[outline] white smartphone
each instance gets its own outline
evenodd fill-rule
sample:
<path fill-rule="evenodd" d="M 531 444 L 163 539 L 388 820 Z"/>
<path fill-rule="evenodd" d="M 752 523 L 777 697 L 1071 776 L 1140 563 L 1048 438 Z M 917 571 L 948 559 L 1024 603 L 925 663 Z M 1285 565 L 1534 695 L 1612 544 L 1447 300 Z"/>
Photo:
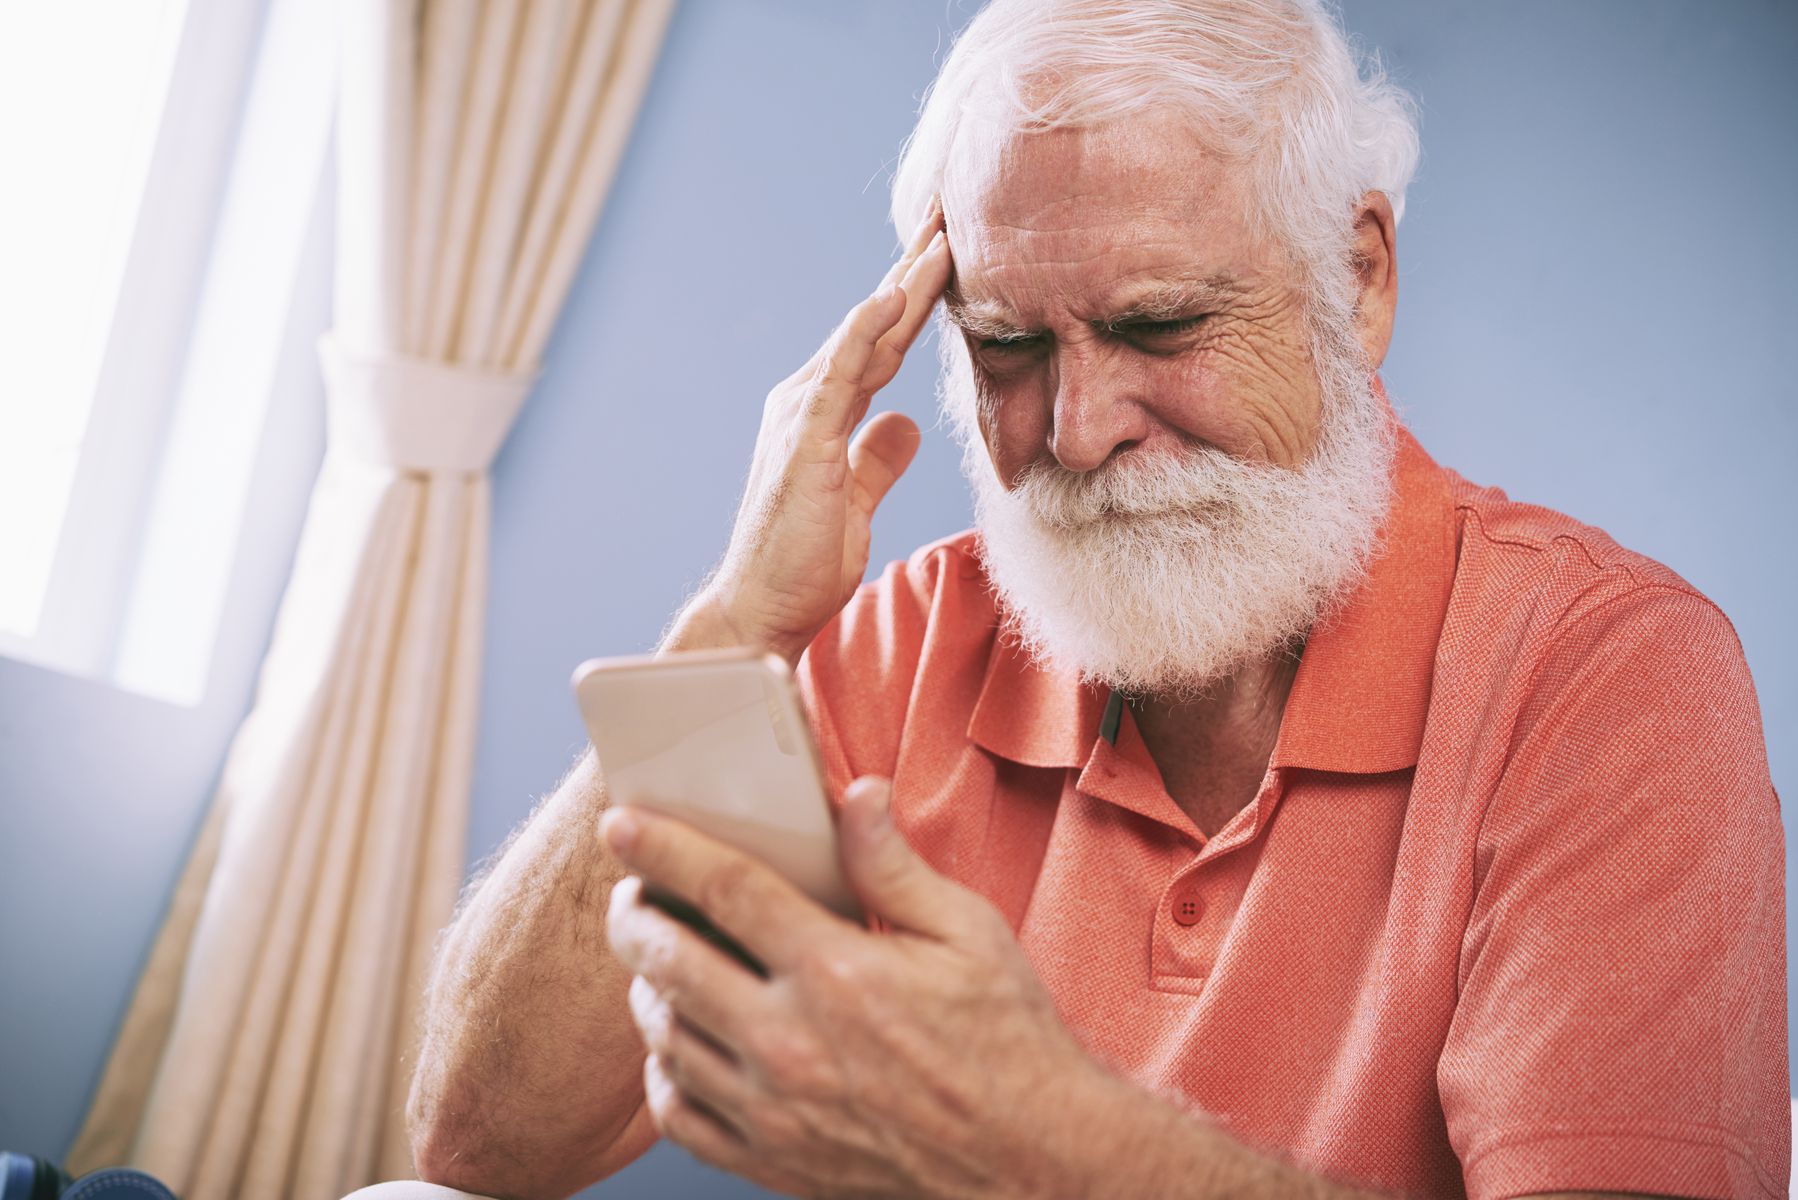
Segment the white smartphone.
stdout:
<path fill-rule="evenodd" d="M 611 801 L 667 813 L 762 860 L 824 907 L 860 923 L 861 906 L 842 873 L 833 818 L 827 801 L 820 762 L 799 693 L 787 664 L 777 656 L 747 648 L 585 661 L 574 673 L 573 687 Z M 696 911 L 665 896 L 656 901 L 691 923 Z"/>

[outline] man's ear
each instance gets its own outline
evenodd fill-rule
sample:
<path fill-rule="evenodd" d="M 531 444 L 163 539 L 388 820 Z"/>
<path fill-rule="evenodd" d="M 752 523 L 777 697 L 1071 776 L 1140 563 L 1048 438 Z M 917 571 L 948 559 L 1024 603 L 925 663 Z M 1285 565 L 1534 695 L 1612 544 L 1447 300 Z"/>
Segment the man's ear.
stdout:
<path fill-rule="evenodd" d="M 1362 197 L 1355 221 L 1353 258 L 1358 284 L 1356 323 L 1358 334 L 1369 363 L 1376 369 L 1382 364 L 1391 340 L 1397 298 L 1396 225 L 1390 200 L 1383 191 L 1371 191 Z"/>

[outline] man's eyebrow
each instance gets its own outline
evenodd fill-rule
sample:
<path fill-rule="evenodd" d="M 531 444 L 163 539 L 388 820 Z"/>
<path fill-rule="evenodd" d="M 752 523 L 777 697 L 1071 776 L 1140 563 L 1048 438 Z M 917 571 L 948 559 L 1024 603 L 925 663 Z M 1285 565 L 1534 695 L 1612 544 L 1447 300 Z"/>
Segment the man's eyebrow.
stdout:
<path fill-rule="evenodd" d="M 1201 278 L 1174 280 L 1154 284 L 1134 297 L 1121 309 L 1099 324 L 1112 327 L 1133 322 L 1163 321 L 1189 316 L 1218 307 L 1240 294 L 1240 288 L 1235 279 L 1227 275 L 1217 274 Z"/>
<path fill-rule="evenodd" d="M 1154 283 L 1137 292 L 1115 314 L 1093 323 L 1100 328 L 1113 328 L 1130 323 L 1176 319 L 1218 307 L 1241 293 L 1241 286 L 1233 276 L 1218 274 L 1199 278 L 1177 279 Z M 996 301 L 961 298 L 951 295 L 945 297 L 945 305 L 950 321 L 974 338 L 1003 341 L 1029 337 L 1035 332 L 1021 323 L 1007 306 Z"/>
<path fill-rule="evenodd" d="M 987 340 L 1012 340 L 1030 336 L 1030 332 L 1011 317 L 1008 308 L 995 302 L 982 300 L 965 300 L 952 296 L 946 296 L 944 302 L 949 319 L 969 336 Z"/>

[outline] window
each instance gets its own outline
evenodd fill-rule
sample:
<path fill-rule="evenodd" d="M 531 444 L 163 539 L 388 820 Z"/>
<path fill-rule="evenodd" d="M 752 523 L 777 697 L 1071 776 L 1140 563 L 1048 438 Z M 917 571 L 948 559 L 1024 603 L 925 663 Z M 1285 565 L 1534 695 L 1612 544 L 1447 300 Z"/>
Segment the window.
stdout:
<path fill-rule="evenodd" d="M 60 0 L 0 10 L 0 147 L 15 185 L 0 194 L 0 346 L 15 374 L 0 391 L 0 652 L 188 704 L 201 699 L 270 402 L 297 295 L 329 249 L 318 230 L 328 211 L 324 189 L 333 83 L 333 6 L 310 0 Z"/>
<path fill-rule="evenodd" d="M 0 191 L 0 360 L 9 364 L 12 377 L 0 392 L 0 625 L 0 632 L 27 638 L 38 629 L 80 451 L 89 427 L 96 380 L 154 139 L 185 5 L 182 1 L 84 0 L 68 3 L 15 5 L 0 16 L 0 156 L 15 183 Z"/>

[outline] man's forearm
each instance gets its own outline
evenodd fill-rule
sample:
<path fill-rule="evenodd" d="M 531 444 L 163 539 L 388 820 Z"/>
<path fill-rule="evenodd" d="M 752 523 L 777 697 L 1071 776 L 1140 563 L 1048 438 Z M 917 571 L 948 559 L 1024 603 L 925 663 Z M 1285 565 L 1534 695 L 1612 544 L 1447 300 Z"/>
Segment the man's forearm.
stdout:
<path fill-rule="evenodd" d="M 1383 1200 L 1383 1194 L 1341 1183 L 1270 1158 L 1247 1147 L 1207 1118 L 1186 1111 L 1170 1101 L 1116 1076 L 1104 1075 L 1083 1091 L 1080 1101 L 1082 1136 L 1062 1140 L 1059 1152 L 1069 1157 L 1057 1174 L 1067 1183 L 1067 1197 L 1139 1196 L 1177 1200 L 1219 1200 L 1249 1196 L 1261 1200 Z"/>
<path fill-rule="evenodd" d="M 612 887 L 624 873 L 603 849 L 596 827 L 606 802 L 591 749 L 515 837 L 445 935 L 427 999 L 424 1034 L 409 1107 L 415 1157 L 424 1178 L 478 1192 L 511 1195 L 565 1195 L 620 1167 L 653 1140 L 654 1129 L 642 1104 L 643 1047 L 627 1009 L 630 974 L 616 962 L 604 937 L 605 914 Z M 675 620 L 662 641 L 661 652 L 728 646 L 735 634 L 713 604 L 694 603 Z"/>
<path fill-rule="evenodd" d="M 416 1163 L 425 1179 L 493 1195 L 566 1195 L 621 1164 L 608 1161 L 613 1147 L 641 1105 L 643 1049 L 627 1010 L 628 973 L 615 961 L 604 939 L 604 916 L 612 885 L 623 873 L 603 851 L 595 826 L 605 803 L 590 750 L 506 849 L 445 936 L 428 996 L 420 1058 L 409 1107 Z"/>

